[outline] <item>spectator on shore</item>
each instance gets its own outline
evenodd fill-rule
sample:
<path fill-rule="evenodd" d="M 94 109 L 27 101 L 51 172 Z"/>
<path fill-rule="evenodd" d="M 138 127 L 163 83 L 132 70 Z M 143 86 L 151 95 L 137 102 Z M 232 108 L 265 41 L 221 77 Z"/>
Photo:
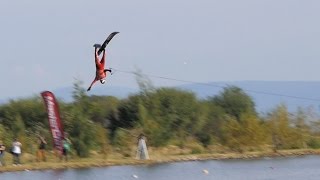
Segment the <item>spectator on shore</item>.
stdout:
<path fill-rule="evenodd" d="M 44 137 L 40 135 L 38 135 L 38 139 L 39 147 L 37 153 L 37 160 L 38 162 L 42 161 L 46 161 L 46 154 L 45 149 L 46 151 L 46 145 L 47 143 Z"/>
<path fill-rule="evenodd" d="M 146 140 L 146 136 L 145 138 L 144 134 L 140 134 L 138 138 L 138 144 L 137 155 L 137 159 L 144 160 L 149 159 L 148 150 L 147 151 Z"/>
<path fill-rule="evenodd" d="M 0 166 L 5 166 L 4 156 L 5 154 L 5 145 L 4 145 L 2 140 L 0 140 Z"/>
<path fill-rule="evenodd" d="M 13 143 L 12 142 L 12 147 L 11 152 L 13 156 L 13 165 L 21 165 L 20 157 L 21 155 L 21 149 L 22 145 L 17 139 L 16 137 Z"/>
<path fill-rule="evenodd" d="M 68 156 L 70 152 L 71 148 L 71 141 L 66 137 L 64 137 L 62 142 L 63 144 L 62 159 L 62 160 L 65 159 L 63 160 L 68 161 Z"/>

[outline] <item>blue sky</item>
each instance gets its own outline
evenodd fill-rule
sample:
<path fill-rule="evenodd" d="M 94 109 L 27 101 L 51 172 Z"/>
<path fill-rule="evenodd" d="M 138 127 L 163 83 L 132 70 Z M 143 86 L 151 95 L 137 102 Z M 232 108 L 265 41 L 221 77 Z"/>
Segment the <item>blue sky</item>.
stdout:
<path fill-rule="evenodd" d="M 12 98 L 37 94 L 42 91 L 71 86 L 75 78 L 82 80 L 86 88 L 94 78 L 95 70 L 92 45 L 103 41 L 110 32 L 117 31 L 121 32 L 111 42 L 107 50 L 107 67 L 128 71 L 134 71 L 137 67 L 144 73 L 184 80 L 200 82 L 257 80 L 286 81 L 320 81 L 319 69 L 320 65 L 320 27 L 318 21 L 320 14 L 320 1 L 312 0 L 203 0 L 196 1 L 186 0 L 163 0 L 159 1 L 141 0 L 128 1 L 120 0 L 115 1 L 97 0 L 58 0 L 52 1 L 34 0 L 22 1 L 0 0 L 0 21 L 1 27 L 0 40 L 0 78 L 1 82 L 0 99 Z M 118 72 L 108 78 L 106 86 L 137 87 L 134 76 Z M 161 79 L 151 79 L 156 86 L 168 86 L 181 84 L 181 82 L 170 81 Z"/>

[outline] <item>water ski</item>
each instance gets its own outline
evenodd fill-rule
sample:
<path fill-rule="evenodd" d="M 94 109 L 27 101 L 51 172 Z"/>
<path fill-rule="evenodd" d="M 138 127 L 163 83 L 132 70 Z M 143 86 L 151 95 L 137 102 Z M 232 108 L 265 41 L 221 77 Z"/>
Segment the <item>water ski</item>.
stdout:
<path fill-rule="evenodd" d="M 108 44 L 116 34 L 120 33 L 118 32 L 112 32 L 103 43 L 100 47 L 99 46 L 99 44 L 95 44 L 94 47 L 98 47 L 98 49 L 99 47 L 98 54 L 99 56 L 104 49 L 105 49 Z"/>

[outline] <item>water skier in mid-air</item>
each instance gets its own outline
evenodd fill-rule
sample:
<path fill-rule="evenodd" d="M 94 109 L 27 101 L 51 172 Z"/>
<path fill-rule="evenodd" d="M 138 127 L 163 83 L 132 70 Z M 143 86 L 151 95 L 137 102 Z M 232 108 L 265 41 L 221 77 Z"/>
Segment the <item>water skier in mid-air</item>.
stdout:
<path fill-rule="evenodd" d="M 103 84 L 105 83 L 107 75 L 107 72 L 110 72 L 112 75 L 112 70 L 110 69 L 104 69 L 105 67 L 105 63 L 106 53 L 105 49 L 108 44 L 116 34 L 120 33 L 118 32 L 112 32 L 103 43 L 102 45 L 98 44 L 96 44 L 94 45 L 95 49 L 95 56 L 96 74 L 95 78 L 92 82 L 87 91 L 90 91 L 91 89 L 91 88 L 96 81 L 100 81 L 102 85 Z M 99 56 L 103 51 L 103 54 L 101 60 L 100 60 Z"/>
<path fill-rule="evenodd" d="M 111 69 L 104 69 L 105 67 L 105 63 L 106 53 L 105 49 L 102 50 L 103 54 L 101 60 L 100 59 L 98 54 L 98 50 L 101 46 L 98 44 L 96 44 L 94 45 L 95 49 L 95 59 L 96 71 L 96 75 L 94 79 L 91 84 L 87 90 L 88 91 L 92 90 L 91 89 L 91 88 L 96 81 L 100 81 L 102 85 L 103 84 L 104 84 L 106 80 L 107 74 L 107 72 L 113 73 Z"/>

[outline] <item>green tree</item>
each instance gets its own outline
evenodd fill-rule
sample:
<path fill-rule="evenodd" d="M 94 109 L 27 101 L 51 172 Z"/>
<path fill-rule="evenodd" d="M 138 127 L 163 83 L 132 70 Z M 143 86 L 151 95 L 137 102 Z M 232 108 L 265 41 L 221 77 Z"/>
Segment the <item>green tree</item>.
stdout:
<path fill-rule="evenodd" d="M 307 115 L 302 108 L 298 108 L 297 112 L 296 113 L 293 118 L 293 122 L 295 131 L 298 137 L 298 140 L 302 141 L 298 143 L 300 147 L 302 147 L 306 148 L 307 146 L 307 142 L 310 137 L 311 133 L 310 132 L 310 127 L 306 124 Z"/>
<path fill-rule="evenodd" d="M 12 142 L 13 138 L 11 131 L 1 124 L 0 125 L 0 137 L 4 144 L 8 147 L 10 147 Z"/>
<path fill-rule="evenodd" d="M 304 146 L 304 142 L 303 137 L 300 133 L 294 126 L 295 125 L 291 122 L 294 120 L 291 119 L 289 114 L 285 105 L 279 105 L 275 110 L 270 113 L 268 120 L 268 126 L 271 134 L 272 142 L 275 151 L 279 149 L 284 149 L 299 148 Z"/>
<path fill-rule="evenodd" d="M 245 113 L 256 114 L 254 101 L 253 101 L 251 97 L 245 93 L 242 89 L 235 86 L 231 86 L 224 88 L 224 91 L 220 94 L 212 98 L 211 99 L 214 104 L 223 108 L 225 112 L 229 115 L 234 117 L 239 121 L 242 114 L 243 113 Z"/>
<path fill-rule="evenodd" d="M 72 147 L 76 150 L 77 155 L 81 157 L 88 157 L 90 151 L 94 146 L 97 142 L 95 126 L 93 122 L 89 120 L 88 115 L 90 103 L 89 103 L 87 95 L 84 93 L 85 89 L 81 86 L 81 82 L 77 81 L 74 85 L 74 89 L 73 94 L 75 100 L 69 110 L 67 114 L 64 115 L 65 125 L 65 131 L 70 135 L 72 143 Z"/>
<path fill-rule="evenodd" d="M 224 144 L 232 149 L 239 150 L 237 151 L 242 151 L 246 148 L 257 148 L 267 143 L 267 133 L 265 128 L 258 118 L 255 115 L 247 113 L 243 113 L 245 114 L 242 114 L 239 121 L 236 120 L 231 118 L 224 123 L 223 132 L 224 130 L 223 136 L 224 134 Z"/>
<path fill-rule="evenodd" d="M 81 157 L 87 157 L 89 156 L 89 152 L 94 146 L 97 142 L 96 136 L 95 132 L 96 132 L 94 124 L 90 121 L 89 120 L 87 116 L 78 109 L 76 107 L 71 113 L 70 119 L 69 121 L 71 122 L 69 126 L 70 127 L 66 127 L 66 132 L 70 135 L 72 143 L 72 147 L 76 150 L 77 155 Z"/>
<path fill-rule="evenodd" d="M 108 118 L 110 120 L 110 124 L 109 128 L 111 132 L 111 140 L 114 136 L 115 132 L 118 128 L 133 128 L 138 120 L 139 112 L 138 106 L 139 106 L 140 99 L 140 95 L 132 95 L 127 98 L 120 101 L 117 107 L 117 109 L 112 109 Z"/>
<path fill-rule="evenodd" d="M 106 158 L 108 154 L 109 151 L 110 153 L 110 146 L 109 148 L 110 143 L 109 142 L 108 133 L 106 129 L 100 125 L 98 124 L 99 125 L 95 125 L 96 132 L 97 144 L 100 148 L 100 152 L 103 154 L 104 158 Z"/>
<path fill-rule="evenodd" d="M 149 92 L 148 95 L 140 96 L 139 112 L 140 116 L 139 123 L 144 127 L 144 131 L 148 137 L 150 144 L 157 146 L 162 146 L 167 144 L 170 140 L 175 139 L 179 146 L 183 147 L 185 143 L 188 136 L 192 136 L 195 134 L 198 124 L 198 120 L 201 114 L 200 111 L 200 106 L 198 101 L 193 93 L 180 90 L 172 88 L 159 88 L 153 92 Z"/>
<path fill-rule="evenodd" d="M 3 124 L 4 125 L 10 128 L 12 128 L 14 122 L 13 118 L 17 116 L 20 116 L 27 129 L 31 129 L 31 131 L 36 131 L 39 127 L 43 127 L 48 126 L 48 122 L 46 116 L 46 111 L 44 107 L 43 102 L 40 98 L 41 97 L 32 97 L 34 98 L 15 100 L 10 101 L 8 104 L 4 105 L 0 108 L 0 118 Z"/>
<path fill-rule="evenodd" d="M 129 131 L 122 128 L 118 128 L 115 132 L 114 138 L 113 140 L 113 144 L 118 152 L 124 156 L 126 157 L 130 157 L 132 154 L 132 145 L 134 141 L 133 137 Z"/>
<path fill-rule="evenodd" d="M 89 97 L 90 105 L 90 109 L 88 115 L 89 117 L 93 122 L 101 124 L 104 127 L 109 127 L 110 123 L 111 123 L 109 118 L 112 114 L 113 112 L 117 112 L 118 107 L 120 103 L 120 99 L 119 101 L 116 97 L 108 96 L 91 96 Z"/>
<path fill-rule="evenodd" d="M 206 147 L 211 144 L 215 141 L 217 142 L 222 140 L 223 136 L 222 127 L 223 127 L 223 123 L 226 119 L 224 110 L 219 106 L 215 105 L 212 101 L 202 101 L 200 110 L 201 112 L 198 119 L 198 124 L 196 132 L 196 136 L 202 144 Z"/>

